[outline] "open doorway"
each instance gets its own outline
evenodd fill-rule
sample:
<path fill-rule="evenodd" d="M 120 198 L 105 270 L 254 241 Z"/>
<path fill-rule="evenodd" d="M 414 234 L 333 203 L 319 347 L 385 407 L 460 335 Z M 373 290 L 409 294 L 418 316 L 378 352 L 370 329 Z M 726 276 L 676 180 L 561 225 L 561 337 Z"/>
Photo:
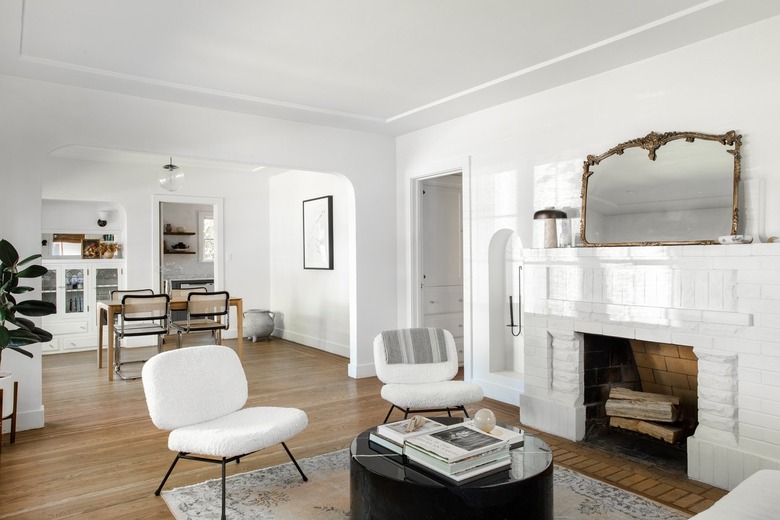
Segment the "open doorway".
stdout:
<path fill-rule="evenodd" d="M 458 171 L 421 179 L 417 182 L 417 226 L 416 260 L 417 268 L 415 298 L 418 303 L 417 322 L 420 326 L 445 328 L 451 332 L 456 342 L 460 363 L 464 364 L 464 318 L 463 205 L 462 173 Z"/>
<path fill-rule="evenodd" d="M 154 274 L 155 284 L 162 291 L 166 290 L 168 284 L 197 282 L 219 290 L 224 287 L 223 236 L 223 201 L 218 198 L 188 197 L 168 195 L 155 195 L 152 240 L 158 246 L 153 248 L 153 265 L 159 266 Z M 205 237 L 207 228 L 209 237 Z"/>

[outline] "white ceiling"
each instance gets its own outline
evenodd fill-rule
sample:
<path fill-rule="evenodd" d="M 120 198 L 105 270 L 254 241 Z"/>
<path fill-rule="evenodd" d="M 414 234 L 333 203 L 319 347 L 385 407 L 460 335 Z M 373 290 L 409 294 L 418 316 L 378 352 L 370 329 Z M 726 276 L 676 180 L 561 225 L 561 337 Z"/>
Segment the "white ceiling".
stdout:
<path fill-rule="evenodd" d="M 0 4 L 0 74 L 25 77 L 207 107 L 346 128 L 397 135 L 657 55 L 780 14 L 778 0 L 586 0 L 229 0 L 3 0 Z"/>

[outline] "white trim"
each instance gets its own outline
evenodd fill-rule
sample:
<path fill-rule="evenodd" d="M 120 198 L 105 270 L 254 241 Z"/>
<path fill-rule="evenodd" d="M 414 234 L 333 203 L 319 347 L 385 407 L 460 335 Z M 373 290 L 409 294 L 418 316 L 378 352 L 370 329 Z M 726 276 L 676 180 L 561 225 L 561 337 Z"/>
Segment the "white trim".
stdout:
<path fill-rule="evenodd" d="M 151 260 L 153 266 L 161 266 L 161 236 L 160 203 L 164 202 L 190 204 L 207 204 L 213 206 L 216 233 L 214 267 L 214 282 L 215 290 L 224 290 L 225 275 L 224 270 L 224 199 L 216 197 L 204 197 L 184 196 L 165 194 L 153 194 L 152 199 Z M 152 272 L 152 287 L 161 287 L 160 272 L 159 267 L 155 267 Z"/>
<path fill-rule="evenodd" d="M 214 212 L 212 211 L 197 211 L 198 237 L 198 258 L 199 263 L 214 263 L 214 259 L 205 259 L 204 256 L 206 250 L 205 245 L 205 236 L 203 222 L 206 219 L 214 219 Z M 215 257 L 216 255 L 216 248 L 215 250 Z"/>
<path fill-rule="evenodd" d="M 463 308 L 464 316 L 463 331 L 464 379 L 470 381 L 473 375 L 472 302 L 471 249 L 472 237 L 471 214 L 471 156 L 462 156 L 425 168 L 419 173 L 409 175 L 409 196 L 408 247 L 409 255 L 407 259 L 409 277 L 407 285 L 409 291 L 409 304 L 410 314 L 407 319 L 410 326 L 420 326 L 422 319 L 422 302 L 419 287 L 421 275 L 421 249 L 419 243 L 421 221 L 420 221 L 422 185 L 424 181 L 443 176 L 460 173 L 462 177 L 463 247 Z"/>

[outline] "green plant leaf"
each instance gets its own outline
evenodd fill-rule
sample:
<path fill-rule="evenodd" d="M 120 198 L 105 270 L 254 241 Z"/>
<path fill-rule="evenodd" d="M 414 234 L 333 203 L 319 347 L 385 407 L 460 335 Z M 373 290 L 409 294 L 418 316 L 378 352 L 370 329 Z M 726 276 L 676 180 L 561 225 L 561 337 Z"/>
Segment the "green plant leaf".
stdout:
<path fill-rule="evenodd" d="M 4 239 L 0 240 L 0 262 L 6 266 L 12 267 L 15 266 L 19 258 L 19 254 L 18 253 L 12 244 Z"/>
<path fill-rule="evenodd" d="M 10 290 L 11 293 L 16 294 L 21 294 L 27 292 L 33 291 L 35 289 L 34 288 L 26 286 L 18 286 Z"/>
<path fill-rule="evenodd" d="M 40 254 L 35 254 L 17 262 L 17 266 L 21 266 L 26 264 L 32 261 L 42 257 L 42 255 Z"/>
<path fill-rule="evenodd" d="M 47 342 L 53 340 L 53 335 L 49 332 L 40 328 L 36 327 L 32 329 L 32 333 L 38 337 L 41 342 Z"/>
<path fill-rule="evenodd" d="M 18 279 L 14 276 L 9 278 L 0 285 L 0 293 L 5 292 L 9 292 L 18 285 Z"/>
<path fill-rule="evenodd" d="M 14 320 L 7 320 L 20 327 L 25 328 L 30 331 L 33 331 L 36 327 L 35 323 L 31 320 L 24 318 L 16 316 Z"/>
<path fill-rule="evenodd" d="M 36 335 L 31 332 L 24 329 L 17 329 L 9 331 L 10 341 L 8 346 L 20 346 L 32 344 L 37 343 L 40 341 L 37 335 Z"/>
<path fill-rule="evenodd" d="M 30 358 L 33 358 L 33 354 L 17 346 L 10 346 L 6 347 Z"/>
<path fill-rule="evenodd" d="M 37 278 L 42 276 L 48 272 L 48 269 L 42 265 L 34 264 L 18 272 L 17 275 L 20 278 Z"/>
<path fill-rule="evenodd" d="M 25 300 L 16 304 L 16 312 L 17 312 L 26 316 L 32 316 L 34 317 L 50 315 L 56 313 L 56 307 L 54 303 L 37 300 Z"/>
<path fill-rule="evenodd" d="M 0 348 L 3 348 L 9 345 L 11 339 L 10 336 L 10 331 L 4 326 L 0 325 Z"/>

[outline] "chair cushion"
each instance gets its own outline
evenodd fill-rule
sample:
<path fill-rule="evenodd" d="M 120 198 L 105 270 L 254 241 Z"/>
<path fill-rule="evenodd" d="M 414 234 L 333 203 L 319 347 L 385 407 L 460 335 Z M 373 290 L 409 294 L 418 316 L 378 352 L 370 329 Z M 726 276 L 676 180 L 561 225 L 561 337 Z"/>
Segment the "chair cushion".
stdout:
<path fill-rule="evenodd" d="M 445 381 L 436 383 L 414 384 L 385 384 L 381 390 L 381 397 L 401 408 L 441 408 L 465 405 L 481 401 L 484 397 L 482 388 L 478 385 L 461 381 Z"/>
<path fill-rule="evenodd" d="M 170 430 L 219 418 L 241 409 L 246 403 L 248 396 L 247 380 L 241 363 L 236 353 L 229 347 L 208 345 L 164 352 L 154 356 L 145 363 L 142 370 L 143 385 L 150 416 L 157 427 L 164 430 Z"/>
<path fill-rule="evenodd" d="M 158 323 L 148 322 L 138 322 L 128 323 L 130 322 L 124 324 L 124 328 L 115 328 L 115 336 L 120 338 L 132 336 L 159 335 L 165 334 L 169 331 L 167 328 L 162 326 Z"/>
<path fill-rule="evenodd" d="M 188 323 L 186 320 L 171 322 L 171 328 L 185 332 L 193 332 L 210 330 L 227 329 L 228 325 L 223 322 L 218 322 L 214 320 L 204 318 L 202 319 L 191 319 L 188 328 Z"/>
<path fill-rule="evenodd" d="M 284 441 L 298 434 L 306 428 L 308 421 L 306 414 L 301 410 L 293 408 L 269 407 L 254 407 L 240 410 L 212 420 L 175 429 L 169 435 L 168 446 L 172 451 L 193 453 L 221 457 L 229 457 L 248 454 Z"/>

